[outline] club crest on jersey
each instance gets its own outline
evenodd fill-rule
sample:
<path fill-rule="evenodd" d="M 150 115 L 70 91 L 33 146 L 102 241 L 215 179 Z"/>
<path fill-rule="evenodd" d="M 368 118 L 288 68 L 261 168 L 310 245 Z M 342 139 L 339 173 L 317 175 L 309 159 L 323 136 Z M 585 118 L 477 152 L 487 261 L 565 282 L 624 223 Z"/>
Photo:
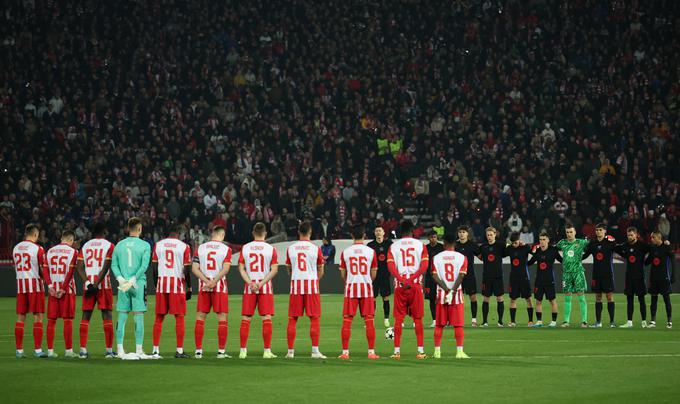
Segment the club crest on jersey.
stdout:
<path fill-rule="evenodd" d="M 490 262 L 494 262 L 495 260 L 495 256 L 493 254 L 489 254 L 487 258 L 488 261 Z"/>
<path fill-rule="evenodd" d="M 596 259 L 599 261 L 603 260 L 604 256 L 604 254 L 602 253 L 597 253 L 596 255 Z"/>
<path fill-rule="evenodd" d="M 515 258 L 514 260 L 513 258 L 512 265 L 515 266 L 519 266 L 520 262 L 521 261 L 517 258 Z"/>
<path fill-rule="evenodd" d="M 542 270 L 546 270 L 548 266 L 547 263 L 543 262 L 539 264 L 539 269 Z"/>
<path fill-rule="evenodd" d="M 570 257 L 574 257 L 574 255 L 575 255 L 573 250 L 571 250 L 567 252 L 567 256 Z"/>
<path fill-rule="evenodd" d="M 628 260 L 631 263 L 635 263 L 636 261 L 636 257 L 634 256 L 630 256 Z"/>
<path fill-rule="evenodd" d="M 660 265 L 661 261 L 658 257 L 655 257 L 653 260 L 653 265 L 656 266 Z"/>

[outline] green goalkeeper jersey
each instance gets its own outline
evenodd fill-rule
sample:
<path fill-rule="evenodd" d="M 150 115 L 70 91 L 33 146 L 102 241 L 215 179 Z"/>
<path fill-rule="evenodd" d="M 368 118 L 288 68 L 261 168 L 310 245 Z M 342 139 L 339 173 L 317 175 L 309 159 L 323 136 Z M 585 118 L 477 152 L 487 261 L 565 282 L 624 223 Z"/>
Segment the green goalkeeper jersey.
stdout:
<path fill-rule="evenodd" d="M 117 244 L 114 249 L 112 258 L 111 269 L 116 278 L 121 277 L 128 280 L 134 276 L 138 285 L 142 286 L 146 285 L 146 271 L 149 265 L 151 253 L 151 248 L 148 242 L 144 241 L 137 237 L 128 237 Z"/>
<path fill-rule="evenodd" d="M 588 244 L 588 241 L 584 239 L 576 239 L 570 243 L 567 239 L 563 239 L 558 242 L 556 246 L 558 250 L 562 251 L 563 259 L 562 265 L 563 265 L 563 273 L 574 273 L 585 272 L 585 269 L 582 264 L 582 258 L 585 250 Z"/>

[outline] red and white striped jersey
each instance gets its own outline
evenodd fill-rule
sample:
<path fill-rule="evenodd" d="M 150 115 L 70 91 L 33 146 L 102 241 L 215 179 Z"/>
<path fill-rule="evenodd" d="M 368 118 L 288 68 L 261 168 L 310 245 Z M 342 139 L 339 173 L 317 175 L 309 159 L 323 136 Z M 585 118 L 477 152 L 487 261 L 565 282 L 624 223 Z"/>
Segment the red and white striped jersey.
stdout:
<path fill-rule="evenodd" d="M 158 263 L 158 280 L 156 286 L 156 293 L 186 293 L 184 274 L 184 267 L 191 264 L 191 254 L 190 247 L 180 240 L 173 238 L 166 238 L 155 244 L 153 255 L 152 262 Z"/>
<path fill-rule="evenodd" d="M 78 254 L 77 250 L 65 244 L 59 244 L 49 249 L 46 255 L 46 260 L 49 272 L 50 286 L 57 291 L 64 290 L 68 293 L 76 293 L 75 284 L 73 274 Z M 67 285 L 64 284 L 69 276 L 70 273 L 70 280 Z"/>
<path fill-rule="evenodd" d="M 298 295 L 299 294 L 319 294 L 319 289 L 318 266 L 324 264 L 324 259 L 320 247 L 315 245 L 309 241 L 301 241 L 296 242 L 289 246 L 286 252 L 286 265 L 291 266 L 291 283 L 290 294 Z"/>
<path fill-rule="evenodd" d="M 350 298 L 360 298 L 373 297 L 373 291 L 371 275 L 371 270 L 377 269 L 377 260 L 375 250 L 360 243 L 356 243 L 342 251 L 340 258 L 340 269 L 345 270 L 346 274 L 345 292 L 344 296 Z"/>
<path fill-rule="evenodd" d="M 78 256 L 78 260 L 84 262 L 84 267 L 88 281 L 91 283 L 95 283 L 101 270 L 106 262 L 111 260 L 114 248 L 114 244 L 105 239 L 92 239 L 85 243 L 79 252 Z M 105 276 L 104 280 L 99 284 L 98 289 L 111 289 L 110 274 L 110 270 Z"/>
<path fill-rule="evenodd" d="M 428 259 L 428 254 L 424 244 L 415 238 L 407 237 L 393 242 L 388 253 L 388 261 L 392 260 L 394 263 L 400 275 L 409 276 L 418 272 L 422 261 Z M 422 283 L 422 275 L 413 281 L 417 284 Z M 395 277 L 395 288 L 399 282 Z"/>
<path fill-rule="evenodd" d="M 197 262 L 202 273 L 210 280 L 216 278 L 225 263 L 231 265 L 232 251 L 230 247 L 223 243 L 218 241 L 209 241 L 200 245 L 194 258 L 194 262 Z M 226 277 L 223 277 L 217 284 L 214 290 L 215 292 L 224 293 L 228 292 Z M 204 286 L 203 281 L 199 280 L 199 285 L 201 291 Z"/>
<path fill-rule="evenodd" d="M 446 250 L 436 255 L 433 259 L 432 273 L 437 273 L 438 276 L 446 285 L 450 289 L 452 288 L 456 279 L 460 273 L 467 273 L 467 257 L 458 252 Z M 463 303 L 463 293 L 462 288 L 460 285 L 455 292 L 452 304 L 459 304 Z M 441 304 L 445 304 L 445 291 L 437 284 L 437 301 Z"/>
<path fill-rule="evenodd" d="M 265 278 L 270 271 L 272 265 L 278 264 L 277 252 L 274 247 L 262 241 L 253 241 L 243 246 L 237 263 L 242 264 L 251 281 L 256 282 L 260 281 Z M 254 294 L 273 294 L 273 288 L 270 280 Z M 253 294 L 248 285 L 244 285 L 244 294 Z"/>
<path fill-rule="evenodd" d="M 41 272 L 46 264 L 45 261 L 45 253 L 43 248 L 37 244 L 27 240 L 19 243 L 13 248 L 13 260 L 16 273 L 17 287 L 17 293 L 23 293 L 44 292 L 44 285 L 41 276 Z"/>

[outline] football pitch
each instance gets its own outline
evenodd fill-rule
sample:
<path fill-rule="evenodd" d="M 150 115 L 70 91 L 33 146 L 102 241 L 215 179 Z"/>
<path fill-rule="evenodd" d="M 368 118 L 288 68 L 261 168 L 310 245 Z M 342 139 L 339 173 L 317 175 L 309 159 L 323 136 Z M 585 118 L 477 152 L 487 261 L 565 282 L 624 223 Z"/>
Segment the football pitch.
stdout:
<path fill-rule="evenodd" d="M 577 326 L 579 316 L 577 304 L 572 315 L 572 329 L 531 329 L 526 327 L 527 316 L 523 301 L 518 301 L 518 328 L 465 328 L 465 350 L 472 359 L 456 361 L 453 329 L 446 329 L 442 345 L 442 359 L 415 360 L 415 336 L 411 319 L 407 320 L 402 343 L 402 360 L 388 359 L 393 349 L 392 341 L 385 340 L 381 303 L 376 309 L 376 353 L 382 357 L 379 361 L 368 361 L 363 321 L 355 317 L 350 345 L 351 361 L 335 359 L 341 352 L 342 295 L 323 295 L 320 350 L 328 356 L 327 360 L 310 360 L 309 320 L 299 320 L 295 359 L 283 359 L 286 352 L 287 295 L 277 295 L 272 349 L 279 359 L 262 360 L 261 320 L 256 316 L 250 329 L 249 358 L 238 359 L 241 295 L 230 297 L 229 331 L 227 351 L 234 358 L 221 360 L 214 358 L 217 348 L 217 321 L 213 313 L 207 319 L 204 341 L 204 359 L 175 360 L 174 317 L 166 317 L 161 344 L 162 360 L 130 361 L 103 358 L 104 338 L 99 313 L 95 312 L 90 325 L 89 351 L 92 356 L 86 360 L 63 358 L 62 322 L 57 323 L 55 350 L 60 356 L 56 359 L 14 358 L 15 299 L 0 298 L 0 374 L 4 382 L 3 403 L 50 402 L 205 402 L 408 402 L 415 403 L 436 400 L 442 402 L 632 402 L 677 402 L 680 392 L 680 320 L 673 330 L 665 329 L 665 309 L 661 300 L 657 317 L 659 328 L 642 330 L 636 301 L 635 329 L 582 329 Z M 187 305 L 185 350 L 193 355 L 194 345 L 193 329 L 196 298 Z M 150 354 L 154 303 L 151 295 L 146 319 L 145 350 Z M 426 307 L 425 328 L 425 349 L 429 356 L 433 350 L 433 330 L 428 328 L 431 318 Z M 625 297 L 617 295 L 616 320 L 620 325 L 626 316 Z M 26 323 L 25 350 L 30 356 L 32 345 L 31 319 Z M 129 318 L 125 345 L 128 350 L 134 348 L 132 322 Z M 74 321 L 74 351 L 78 350 L 79 312 Z M 589 320 L 594 320 L 594 296 L 588 294 Z M 495 305 L 492 301 L 489 322 L 496 323 Z M 680 298 L 676 294 L 671 298 L 675 307 L 680 308 Z M 551 319 L 547 302 L 544 306 L 544 319 Z M 606 304 L 603 317 L 608 325 Z M 561 294 L 558 298 L 561 310 L 563 299 Z"/>

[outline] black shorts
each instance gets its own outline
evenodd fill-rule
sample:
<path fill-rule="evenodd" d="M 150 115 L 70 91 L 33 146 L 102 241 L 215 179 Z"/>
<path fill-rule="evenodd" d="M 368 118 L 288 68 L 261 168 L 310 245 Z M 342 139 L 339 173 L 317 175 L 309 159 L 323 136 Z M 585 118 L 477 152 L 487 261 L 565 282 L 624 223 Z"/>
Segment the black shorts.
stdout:
<path fill-rule="evenodd" d="M 428 273 L 424 277 L 424 288 L 423 290 L 424 298 L 428 300 L 435 300 L 437 296 L 437 285 L 432 275 Z"/>
<path fill-rule="evenodd" d="M 491 278 L 489 279 L 483 279 L 482 284 L 482 295 L 485 297 L 489 297 L 493 295 L 498 297 L 504 295 L 504 289 L 503 278 Z"/>
<path fill-rule="evenodd" d="M 374 296 L 378 296 L 386 297 L 391 295 L 392 291 L 389 272 L 385 271 L 378 270 L 377 276 L 373 282 L 373 290 Z"/>
<path fill-rule="evenodd" d="M 474 274 L 472 275 L 468 274 L 463 278 L 462 287 L 465 294 L 469 295 L 473 295 L 477 293 L 477 283 Z"/>
<path fill-rule="evenodd" d="M 593 277 L 591 281 L 591 288 L 592 292 L 597 293 L 610 293 L 614 291 L 614 283 L 613 274 L 610 272 L 599 272 L 597 271 L 593 273 Z"/>
<path fill-rule="evenodd" d="M 625 279 L 625 285 L 624 294 L 627 296 L 631 296 L 635 295 L 640 296 L 645 296 L 647 291 L 646 292 L 646 287 L 644 279 Z"/>
<path fill-rule="evenodd" d="M 671 282 L 667 279 L 651 279 L 650 281 L 648 290 L 650 294 L 655 295 L 659 294 L 663 295 L 671 293 L 672 289 L 671 286 Z"/>
<path fill-rule="evenodd" d="M 529 299 L 531 296 L 531 289 L 530 282 L 527 278 L 521 279 L 523 278 L 516 279 L 510 278 L 509 292 L 510 298 L 514 300 L 520 297 L 524 299 Z"/>
<path fill-rule="evenodd" d="M 554 284 L 536 284 L 534 288 L 534 298 L 538 301 L 542 301 L 544 296 L 549 301 L 556 299 L 556 292 Z"/>

